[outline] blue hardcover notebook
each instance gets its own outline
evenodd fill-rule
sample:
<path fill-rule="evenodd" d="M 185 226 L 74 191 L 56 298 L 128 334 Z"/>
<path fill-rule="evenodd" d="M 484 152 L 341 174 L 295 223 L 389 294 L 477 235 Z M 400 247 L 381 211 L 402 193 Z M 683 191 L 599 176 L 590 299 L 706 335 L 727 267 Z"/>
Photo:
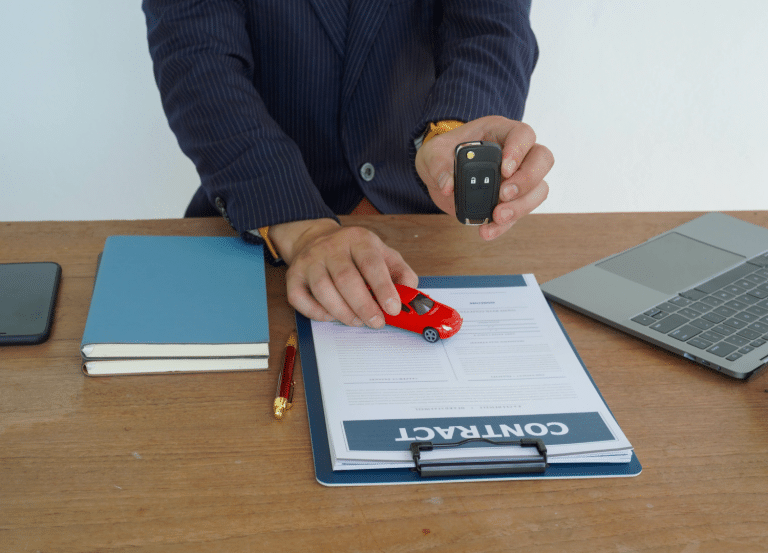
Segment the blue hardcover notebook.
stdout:
<path fill-rule="evenodd" d="M 466 475 L 423 478 L 415 470 L 393 469 L 374 469 L 333 471 L 316 356 L 311 321 L 297 312 L 296 316 L 302 369 L 316 476 L 319 483 L 331 486 L 406 484 L 416 484 L 463 481 L 500 480 L 550 478 L 578 478 L 629 477 L 639 475 L 642 468 L 634 452 L 629 463 L 566 463 L 550 464 L 543 474 L 524 473 L 520 474 Z M 453 287 L 481 287 L 508 286 L 517 281 L 518 275 L 502 275 L 498 276 L 452 277 L 419 277 L 420 288 Z M 552 313 L 593 385 L 595 384 L 553 310 Z"/>
<path fill-rule="evenodd" d="M 257 369 L 266 367 L 269 337 L 263 246 L 250 244 L 236 237 L 131 236 L 111 236 L 106 241 L 99 265 L 81 348 L 86 374 L 120 374 L 144 372 Z"/>

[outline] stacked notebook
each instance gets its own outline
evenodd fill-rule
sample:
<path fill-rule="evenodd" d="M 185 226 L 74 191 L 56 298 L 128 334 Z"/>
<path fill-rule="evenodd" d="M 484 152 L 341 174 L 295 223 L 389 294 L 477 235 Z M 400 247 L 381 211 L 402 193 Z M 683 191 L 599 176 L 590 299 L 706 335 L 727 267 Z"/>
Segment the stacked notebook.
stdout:
<path fill-rule="evenodd" d="M 269 333 L 263 252 L 262 246 L 249 244 L 236 237 L 130 236 L 112 236 L 107 239 L 100 259 L 92 298 L 81 346 L 84 373 L 90 376 L 182 372 L 198 372 L 267 369 Z"/>

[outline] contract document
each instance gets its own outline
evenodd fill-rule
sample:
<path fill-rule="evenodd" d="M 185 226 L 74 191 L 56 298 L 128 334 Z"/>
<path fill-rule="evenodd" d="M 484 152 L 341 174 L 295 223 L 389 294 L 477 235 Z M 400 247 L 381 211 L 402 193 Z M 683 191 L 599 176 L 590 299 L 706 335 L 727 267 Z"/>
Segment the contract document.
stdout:
<path fill-rule="evenodd" d="M 629 463 L 633 449 L 583 366 L 532 275 L 515 275 L 492 279 L 492 286 L 474 286 L 472 277 L 430 277 L 421 290 L 435 300 L 456 309 L 465 321 L 455 336 L 429 344 L 420 334 L 389 326 L 379 330 L 348 327 L 338 323 L 311 322 L 312 333 L 333 470 L 414 467 L 409 445 L 419 440 L 445 445 L 477 437 L 501 443 L 528 438 L 540 438 L 546 445 L 549 463 Z M 536 454 L 529 448 L 493 445 L 482 440 L 463 446 L 425 453 L 433 459 L 464 461 L 499 459 L 522 459 Z"/>

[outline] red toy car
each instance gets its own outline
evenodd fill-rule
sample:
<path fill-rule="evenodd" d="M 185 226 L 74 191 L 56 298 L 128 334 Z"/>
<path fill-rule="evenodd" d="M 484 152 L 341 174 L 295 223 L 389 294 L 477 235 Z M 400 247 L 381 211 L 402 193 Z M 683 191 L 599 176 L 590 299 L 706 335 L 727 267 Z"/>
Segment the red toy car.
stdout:
<path fill-rule="evenodd" d="M 428 342 L 435 342 L 440 339 L 449 338 L 458 332 L 461 327 L 463 320 L 457 311 L 432 299 L 418 290 L 399 284 L 395 284 L 401 299 L 401 311 L 397 316 L 392 316 L 384 312 L 386 324 L 422 334 Z"/>

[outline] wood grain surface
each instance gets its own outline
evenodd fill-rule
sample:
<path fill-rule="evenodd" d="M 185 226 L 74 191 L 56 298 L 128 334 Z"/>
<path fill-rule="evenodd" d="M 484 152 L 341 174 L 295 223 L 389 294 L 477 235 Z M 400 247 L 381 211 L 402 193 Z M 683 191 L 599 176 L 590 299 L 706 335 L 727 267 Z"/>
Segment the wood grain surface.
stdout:
<path fill-rule="evenodd" d="M 350 552 L 613 551 L 748 552 L 768 550 L 768 378 L 762 373 L 743 383 L 714 373 L 559 306 L 555 310 L 644 467 L 636 478 L 523 481 L 395 486 L 326 488 L 315 481 L 300 368 L 294 407 L 280 423 L 272 418 L 271 409 L 283 345 L 295 322 L 285 298 L 284 268 L 267 267 L 271 357 L 268 370 L 256 372 L 88 378 L 81 373 L 79 347 L 88 309 L 98 254 L 110 234 L 234 235 L 221 219 L 183 220 L 0 223 L 0 262 L 57 261 L 64 269 L 51 338 L 43 345 L 0 348 L 0 552 L 252 552 L 285 550 Z M 530 215 L 497 241 L 484 244 L 473 229 L 462 227 L 445 215 L 343 217 L 342 222 L 372 228 L 421 275 L 534 273 L 540 283 L 630 246 L 695 217 L 697 213 Z M 768 212 L 739 212 L 731 215 L 768 227 Z"/>

